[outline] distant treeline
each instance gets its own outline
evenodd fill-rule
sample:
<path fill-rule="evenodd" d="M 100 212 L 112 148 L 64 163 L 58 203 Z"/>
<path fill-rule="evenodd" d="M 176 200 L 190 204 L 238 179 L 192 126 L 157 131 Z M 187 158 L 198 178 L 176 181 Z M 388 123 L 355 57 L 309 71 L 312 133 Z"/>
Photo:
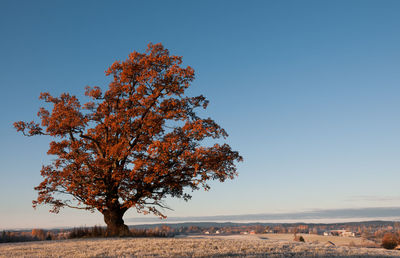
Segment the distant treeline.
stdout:
<path fill-rule="evenodd" d="M 79 238 L 95 238 L 106 237 L 106 228 L 99 226 L 92 227 L 80 227 L 78 228 L 58 230 L 59 229 L 52 230 L 34 229 L 31 231 L 3 231 L 0 235 L 0 243 L 19 242 L 33 241 L 56 240 L 61 240 Z M 174 236 L 173 232 L 167 227 L 160 227 L 162 228 L 138 229 L 134 228 L 130 229 L 130 235 L 126 235 L 129 237 L 170 237 Z"/>
<path fill-rule="evenodd" d="M 370 221 L 366 222 L 337 223 L 329 224 L 299 223 L 228 223 L 206 222 L 190 223 L 143 225 L 130 226 L 130 237 L 172 237 L 176 235 L 195 234 L 249 234 L 272 233 L 295 233 L 322 234 L 331 230 L 335 230 L 342 229 L 353 232 L 357 236 L 377 241 L 382 238 L 384 234 L 389 232 L 400 235 L 400 223 L 388 221 Z M 32 241 L 55 240 L 71 239 L 76 238 L 87 238 L 106 237 L 106 227 L 95 226 L 93 227 L 83 227 L 68 229 L 54 229 L 50 230 L 36 229 L 25 231 L 3 231 L 0 235 L 0 243 Z"/>

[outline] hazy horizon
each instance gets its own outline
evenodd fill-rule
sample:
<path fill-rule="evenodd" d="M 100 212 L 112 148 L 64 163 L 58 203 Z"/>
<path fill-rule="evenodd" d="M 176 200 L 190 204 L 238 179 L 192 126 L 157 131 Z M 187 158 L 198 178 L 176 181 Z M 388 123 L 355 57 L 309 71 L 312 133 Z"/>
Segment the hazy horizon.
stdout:
<path fill-rule="evenodd" d="M 400 207 L 379 207 L 377 208 L 343 209 L 318 210 L 304 211 L 300 212 L 280 213 L 247 214 L 233 215 L 214 215 L 198 217 L 194 216 L 182 217 L 171 217 L 161 220 L 153 217 L 129 218 L 124 219 L 126 223 L 143 223 L 148 222 L 155 223 L 160 222 L 164 223 L 187 222 L 254 222 L 277 222 L 281 223 L 288 222 L 324 223 L 320 221 L 325 221 L 329 223 L 342 222 L 350 222 L 372 220 L 381 220 L 385 219 L 393 221 L 400 221 Z"/>
<path fill-rule="evenodd" d="M 400 207 L 375 207 L 373 208 L 350 209 L 322 210 L 316 210 L 296 212 L 280 213 L 247 214 L 233 215 L 215 215 L 203 216 L 169 217 L 166 219 L 162 219 L 152 216 L 145 216 L 133 218 L 129 217 L 125 218 L 124 220 L 127 225 L 166 224 L 189 223 L 205 222 L 228 223 L 324 223 L 328 224 L 335 223 L 356 222 L 381 221 L 400 221 Z M 64 225 L 45 227 L 39 227 L 44 229 L 81 227 L 79 226 L 89 227 L 103 224 L 101 223 L 96 223 L 92 224 Z M 8 227 L 0 228 L 0 230 L 18 230 L 38 228 L 32 225 L 33 226 L 19 227 Z"/>

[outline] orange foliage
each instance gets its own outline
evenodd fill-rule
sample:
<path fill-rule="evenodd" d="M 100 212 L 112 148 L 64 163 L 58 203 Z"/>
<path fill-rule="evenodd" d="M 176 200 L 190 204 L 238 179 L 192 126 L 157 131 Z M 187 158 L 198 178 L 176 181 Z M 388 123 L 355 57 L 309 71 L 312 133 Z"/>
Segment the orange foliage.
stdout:
<path fill-rule="evenodd" d="M 149 44 L 146 53 L 132 52 L 125 61 L 118 61 L 111 65 L 105 74 L 113 79 L 104 93 L 99 87 L 86 87 L 85 95 L 92 100 L 81 105 L 77 97 L 65 93 L 56 98 L 45 92 L 39 98 L 52 105 L 51 111 L 41 107 L 38 113 L 41 123 L 18 121 L 13 126 L 25 135 L 48 135 L 54 138 L 47 153 L 56 157 L 53 163 L 42 167 L 41 173 L 45 180 L 36 187 L 38 198 L 33 202 L 34 208 L 39 204 L 49 204 L 53 206 L 52 212 L 59 212 L 60 207 L 67 207 L 91 210 L 96 209 L 105 215 L 105 221 L 121 221 L 124 213 L 130 208 L 136 208 L 138 212 L 153 213 L 161 217 L 160 207 L 164 207 L 163 200 L 166 196 L 178 197 L 187 200 L 191 197 L 184 189 L 196 190 L 201 187 L 208 189 L 207 181 L 213 179 L 221 181 L 234 178 L 237 174 L 235 162 L 241 161 L 242 157 L 227 144 L 216 144 L 207 147 L 202 145 L 205 139 L 224 138 L 228 136 L 224 129 L 209 118 L 203 119 L 196 114 L 196 109 L 201 108 L 206 109 L 208 102 L 204 96 L 189 97 L 185 95 L 185 91 L 194 79 L 194 71 L 191 67 L 181 68 L 182 58 L 178 56 L 173 56 L 160 44 Z"/>
<path fill-rule="evenodd" d="M 32 237 L 35 237 L 40 240 L 44 240 L 46 237 L 46 232 L 45 234 L 44 230 L 40 229 L 32 229 L 32 232 L 31 233 Z"/>
<path fill-rule="evenodd" d="M 397 246 L 399 241 L 398 240 L 397 236 L 393 233 L 388 232 L 387 234 L 386 232 L 382 239 L 382 247 L 384 247 L 386 249 L 393 249 Z"/>

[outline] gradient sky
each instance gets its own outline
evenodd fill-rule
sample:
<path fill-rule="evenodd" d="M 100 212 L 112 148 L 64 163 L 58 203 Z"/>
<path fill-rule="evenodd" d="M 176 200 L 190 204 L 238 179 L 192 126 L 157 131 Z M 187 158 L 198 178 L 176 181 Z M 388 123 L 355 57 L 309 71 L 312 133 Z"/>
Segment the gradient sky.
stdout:
<path fill-rule="evenodd" d="M 210 101 L 207 115 L 211 117 L 227 130 L 230 135 L 227 142 L 245 158 L 239 166 L 239 178 L 223 183 L 213 183 L 210 192 L 195 192 L 191 201 L 168 199 L 167 204 L 175 210 L 165 212 L 170 216 L 205 216 L 295 212 L 310 210 L 400 206 L 399 182 L 400 178 L 400 1 L 312 1 L 0 1 L 0 143 L 0 228 L 23 227 L 46 227 L 91 225 L 103 223 L 100 214 L 65 209 L 58 215 L 48 214 L 48 206 L 33 210 L 30 202 L 37 196 L 33 188 L 41 182 L 40 167 L 51 159 L 46 155 L 49 139 L 42 137 L 28 138 L 16 133 L 12 126 L 13 121 L 34 119 L 41 104 L 38 98 L 40 92 L 47 91 L 55 95 L 66 91 L 82 97 L 86 85 L 98 85 L 105 89 L 108 83 L 103 71 L 115 61 L 125 59 L 132 50 L 143 52 L 149 42 L 160 42 L 174 54 L 183 56 L 184 63 L 193 67 L 197 75 L 189 94 L 204 94 Z M 138 217 L 133 209 L 124 218 Z"/>

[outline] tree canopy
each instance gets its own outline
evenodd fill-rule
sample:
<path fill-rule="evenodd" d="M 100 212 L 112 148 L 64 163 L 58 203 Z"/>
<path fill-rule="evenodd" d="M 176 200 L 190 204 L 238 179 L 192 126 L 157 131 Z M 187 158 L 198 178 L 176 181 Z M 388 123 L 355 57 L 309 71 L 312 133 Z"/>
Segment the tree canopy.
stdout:
<path fill-rule="evenodd" d="M 38 199 L 33 201 L 34 208 L 39 204 L 48 204 L 52 206 L 52 212 L 58 213 L 61 207 L 66 207 L 90 210 L 97 210 L 102 213 L 110 235 L 126 234 L 127 230 L 122 218 L 125 212 L 130 208 L 135 208 L 138 212 L 153 213 L 159 216 L 164 216 L 162 208 L 166 207 L 163 200 L 169 196 L 190 200 L 190 190 L 208 189 L 210 180 L 223 181 L 234 178 L 237 174 L 236 163 L 243 158 L 227 144 L 209 144 L 214 139 L 228 137 L 226 131 L 210 118 L 201 118 L 195 110 L 206 109 L 208 102 L 203 95 L 191 97 L 185 95 L 185 91 L 195 78 L 194 71 L 190 66 L 182 67 L 182 57 L 172 55 L 160 44 L 149 44 L 146 53 L 132 52 L 125 61 L 116 61 L 105 71 L 112 79 L 106 92 L 97 86 L 86 88 L 85 95 L 91 99 L 82 105 L 76 96 L 65 93 L 56 98 L 46 92 L 40 94 L 40 98 L 50 105 L 52 109 L 40 108 L 38 115 L 41 123 L 20 121 L 14 123 L 15 128 L 26 136 L 46 135 L 53 137 L 47 154 L 56 156 L 51 164 L 42 167 L 41 174 L 44 179 L 35 189 L 38 193 Z"/>

